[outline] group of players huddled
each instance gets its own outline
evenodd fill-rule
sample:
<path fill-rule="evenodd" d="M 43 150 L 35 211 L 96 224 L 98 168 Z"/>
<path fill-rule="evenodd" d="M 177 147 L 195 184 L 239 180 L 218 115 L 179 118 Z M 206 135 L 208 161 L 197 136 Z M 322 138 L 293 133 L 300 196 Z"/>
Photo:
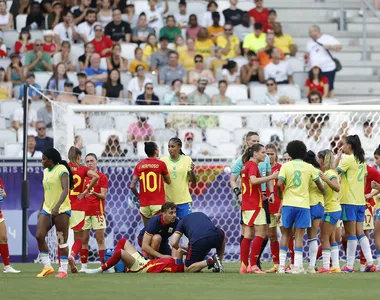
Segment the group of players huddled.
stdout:
<path fill-rule="evenodd" d="M 309 263 L 307 273 L 328 273 L 353 272 L 358 240 L 361 248 L 361 271 L 369 272 L 380 271 L 380 208 L 375 215 L 376 202 L 374 198 L 380 191 L 380 173 L 374 168 L 366 164 L 359 136 L 353 135 L 344 138 L 342 147 L 336 156 L 329 150 L 322 150 L 316 154 L 307 150 L 304 142 L 295 140 L 289 143 L 283 156 L 283 165 L 279 164 L 276 146 L 272 144 L 262 145 L 256 132 L 247 132 L 243 153 L 232 165 L 231 186 L 241 205 L 242 235 L 240 249 L 240 274 L 288 273 L 303 274 L 303 249 L 305 229 L 309 239 Z M 138 237 L 141 254 L 125 237 L 119 240 L 110 258 L 105 262 L 105 248 L 104 231 L 106 227 L 104 204 L 108 189 L 108 178 L 98 170 L 96 154 L 88 153 L 85 158 L 86 166 L 81 164 L 82 151 L 72 146 L 68 153 L 69 163 L 62 159 L 60 153 L 54 148 L 46 149 L 42 157 L 44 198 L 38 217 L 36 237 L 43 269 L 36 277 L 42 278 L 55 273 L 50 260 L 46 236 L 50 229 L 55 225 L 58 244 L 59 269 L 56 278 L 67 278 L 69 265 L 72 273 L 92 274 L 115 271 L 113 267 L 122 261 L 127 273 L 198 272 L 207 267 L 215 272 L 223 272 L 223 261 L 226 239 L 224 231 L 214 225 L 204 213 L 192 211 L 192 200 L 189 190 L 189 182 L 196 184 L 195 166 L 190 157 L 182 153 L 182 141 L 178 138 L 171 138 L 168 143 L 169 156 L 159 158 L 159 147 L 153 142 L 145 142 L 146 158 L 136 165 L 130 185 L 131 190 L 139 201 L 139 209 L 144 225 Z M 20 273 L 10 266 L 5 223 L 0 209 L 0 253 L 3 260 L 5 273 Z M 91 228 L 95 231 L 101 267 L 94 269 L 87 269 L 89 236 Z M 263 271 L 259 259 L 269 239 L 274 266 L 270 269 Z M 369 232 L 375 228 L 375 241 L 378 266 L 374 265 L 369 240 Z M 339 245 L 342 245 L 347 257 L 347 264 L 341 270 L 339 262 Z M 68 237 L 69 227 L 74 231 L 74 242 L 70 254 L 68 248 Z M 376 164 L 380 167 L 380 146 L 374 153 Z M 324 267 L 316 271 L 316 261 L 321 255 Z M 4 186 L 0 178 L 0 197 L 6 198 Z M 81 268 L 78 272 L 75 260 L 80 253 Z M 288 251 L 291 255 L 291 264 L 285 267 Z M 188 240 L 188 245 L 180 244 L 183 234 Z M 211 249 L 216 249 L 216 254 L 206 258 Z M 282 232 L 280 242 L 277 233 L 278 226 Z M 321 245 L 318 248 L 318 231 Z"/>

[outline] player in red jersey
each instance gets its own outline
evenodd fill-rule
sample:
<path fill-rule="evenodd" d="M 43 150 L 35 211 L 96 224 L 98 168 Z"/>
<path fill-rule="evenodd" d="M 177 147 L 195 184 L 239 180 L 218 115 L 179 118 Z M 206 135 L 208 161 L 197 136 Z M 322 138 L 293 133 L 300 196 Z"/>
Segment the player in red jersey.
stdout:
<path fill-rule="evenodd" d="M 84 235 L 83 234 L 83 227 L 85 223 L 85 218 L 86 202 L 83 198 L 88 195 L 99 179 L 99 175 L 86 166 L 81 165 L 81 157 L 82 153 L 77 147 L 71 146 L 68 153 L 69 162 L 69 166 L 73 175 L 74 181 L 74 188 L 70 192 L 69 199 L 70 197 L 71 211 L 70 224 L 71 228 L 74 232 L 74 242 L 71 253 L 69 257 L 69 263 L 72 273 L 78 273 L 75 263 L 75 258 L 80 251 L 82 247 Z M 92 179 L 90 183 L 85 189 L 85 178 L 88 177 Z"/>
<path fill-rule="evenodd" d="M 261 144 L 255 144 L 255 145 L 247 149 L 243 155 L 242 159 L 244 166 L 241 174 L 242 182 L 242 205 L 241 207 L 244 225 L 246 225 L 246 228 L 244 232 L 244 238 L 241 244 L 241 265 L 240 274 L 249 273 L 263 274 L 257 265 L 257 260 L 259 256 L 264 240 L 267 236 L 267 225 L 266 214 L 263 205 L 261 188 L 261 184 L 277 178 L 278 176 L 278 171 L 276 171 L 269 176 L 261 177 L 258 165 L 260 162 L 264 162 L 266 155 L 265 147 Z M 274 196 L 272 193 L 267 200 L 273 203 L 274 199 Z M 250 263 L 248 266 L 248 256 L 250 256 Z M 251 251 L 250 252 L 251 241 L 253 240 Z"/>
<path fill-rule="evenodd" d="M 98 160 L 96 154 L 92 153 L 88 153 L 85 158 L 86 166 L 97 173 L 99 177 L 98 181 L 90 192 L 86 195 L 85 199 L 86 203 L 85 222 L 83 229 L 84 233 L 82 248 L 80 254 L 82 266 L 78 272 L 83 273 L 87 267 L 88 255 L 88 244 L 90 236 L 90 231 L 92 228 L 95 232 L 95 236 L 98 246 L 98 250 L 100 261 L 104 264 L 104 252 L 106 248 L 104 232 L 106 228 L 106 219 L 104 205 L 108 190 L 108 179 L 106 175 L 98 171 L 97 164 Z M 86 176 L 85 183 L 86 188 L 91 184 L 92 179 Z"/>
<path fill-rule="evenodd" d="M 1 209 L 1 204 L 6 197 L 7 196 L 1 177 L 0 180 L 0 255 L 1 255 L 4 266 L 4 268 L 3 272 L 6 273 L 20 273 L 20 271 L 13 269 L 10 264 L 9 253 L 8 241 L 7 236 L 7 230 L 6 225 Z"/>
<path fill-rule="evenodd" d="M 159 149 L 156 143 L 152 142 L 145 142 L 145 152 L 148 157 L 137 164 L 135 168 L 130 186 L 131 190 L 140 201 L 140 212 L 145 226 L 150 218 L 160 213 L 161 207 L 165 202 L 165 193 L 163 181 L 167 184 L 171 184 L 171 181 L 167 167 L 165 163 L 157 158 L 159 157 Z M 137 191 L 136 184 L 139 180 L 140 186 L 140 191 Z"/>

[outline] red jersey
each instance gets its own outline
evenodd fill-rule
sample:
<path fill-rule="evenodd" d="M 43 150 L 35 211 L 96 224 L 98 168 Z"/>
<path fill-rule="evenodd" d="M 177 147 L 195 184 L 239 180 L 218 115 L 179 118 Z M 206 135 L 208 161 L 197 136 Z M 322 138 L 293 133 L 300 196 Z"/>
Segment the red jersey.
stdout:
<path fill-rule="evenodd" d="M 91 195 L 85 198 L 86 204 L 86 216 L 91 216 L 104 215 L 104 200 L 98 199 L 95 195 Z M 100 172 L 97 172 L 98 176 L 99 174 L 99 179 L 91 191 L 93 191 L 97 193 L 101 193 L 101 188 L 105 188 L 108 189 L 108 180 L 107 176 Z M 87 177 L 85 179 L 85 187 L 88 188 L 93 178 Z"/>
<path fill-rule="evenodd" d="M 43 51 L 48 52 L 50 54 L 54 52 L 56 50 L 57 46 L 53 43 L 49 45 L 45 43 L 43 45 Z"/>
<path fill-rule="evenodd" d="M 183 264 L 179 265 L 177 265 L 174 258 L 162 258 L 158 259 L 150 260 L 145 266 L 147 274 L 148 273 L 175 273 L 184 272 L 184 266 Z"/>
<path fill-rule="evenodd" d="M 324 94 L 324 86 L 329 83 L 327 77 L 323 76 L 320 81 L 319 84 L 316 84 L 308 78 L 307 79 L 305 85 L 305 86 L 309 87 L 310 91 L 314 90 L 318 91 L 321 95 L 322 97 Z"/>
<path fill-rule="evenodd" d="M 249 161 L 244 164 L 241 174 L 242 196 L 242 203 L 241 210 L 255 210 L 260 207 L 262 207 L 261 184 L 253 185 L 250 180 L 250 176 L 254 176 L 258 178 L 261 178 L 260 172 L 257 164 L 253 161 Z"/>
<path fill-rule="evenodd" d="M 0 188 L 3 189 L 4 189 L 4 187 L 1 177 L 0 179 Z"/>
<path fill-rule="evenodd" d="M 258 12 L 255 7 L 254 9 L 249 10 L 249 14 L 253 19 L 254 17 L 254 23 L 262 23 L 264 27 L 263 29 L 265 29 L 267 27 L 268 23 L 268 19 L 269 11 L 267 8 L 263 8 L 263 10 L 262 12 Z"/>
<path fill-rule="evenodd" d="M 274 186 L 274 191 L 275 199 L 274 203 L 270 203 L 269 201 L 269 208 L 270 214 L 276 214 L 278 213 L 281 202 L 281 200 L 278 196 L 277 187 L 277 180 L 276 178 L 273 182 Z M 272 168 L 271 170 L 272 174 L 276 171 L 280 171 L 282 165 L 278 163 L 276 163 Z M 267 185 L 267 190 L 266 192 L 269 197 L 270 194 L 268 183 Z"/>
<path fill-rule="evenodd" d="M 112 55 L 112 52 L 108 52 L 107 54 L 103 55 L 102 54 L 103 49 L 112 48 L 113 44 L 113 42 L 109 37 L 105 36 L 99 41 L 97 41 L 94 39 L 91 41 L 94 46 L 95 52 L 97 53 L 102 57 L 107 57 Z"/>
<path fill-rule="evenodd" d="M 15 46 L 15 51 L 16 53 L 20 53 L 20 50 L 22 46 L 22 43 L 20 41 L 16 41 Z M 25 47 L 27 51 L 30 51 L 34 49 L 34 44 L 32 43 L 27 43 L 26 47 Z"/>
<path fill-rule="evenodd" d="M 380 174 L 375 168 L 368 165 L 367 166 L 367 174 L 368 172 L 366 179 L 365 194 L 369 194 L 370 193 L 372 189 L 371 186 L 371 182 L 374 181 L 380 183 Z M 376 204 L 375 200 L 373 198 L 369 198 L 371 199 L 366 200 L 367 204 L 370 204 L 371 206 L 375 206 Z"/>
<path fill-rule="evenodd" d="M 85 211 L 86 209 L 86 200 L 84 199 L 80 200 L 76 197 L 80 194 L 85 190 L 85 179 L 87 175 L 88 171 L 90 171 L 90 169 L 86 166 L 81 165 L 80 167 L 79 167 L 71 163 L 68 164 L 70 168 L 73 175 L 74 181 L 74 187 L 70 192 L 69 199 L 70 197 L 71 209 L 74 210 L 81 211 Z"/>
<path fill-rule="evenodd" d="M 147 158 L 137 164 L 133 174 L 139 178 L 140 188 L 139 194 L 140 202 L 141 207 L 153 205 L 161 205 L 165 203 L 165 194 L 164 185 L 163 181 L 162 176 L 168 174 L 168 170 L 166 164 L 162 161 L 155 158 Z"/>

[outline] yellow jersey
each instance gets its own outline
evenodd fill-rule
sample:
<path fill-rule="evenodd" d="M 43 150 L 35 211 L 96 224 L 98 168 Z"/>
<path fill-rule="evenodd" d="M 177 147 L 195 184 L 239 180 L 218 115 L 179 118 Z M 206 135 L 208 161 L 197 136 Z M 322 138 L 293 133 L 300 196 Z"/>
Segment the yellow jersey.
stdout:
<path fill-rule="evenodd" d="M 172 160 L 169 156 L 162 157 L 161 160 L 164 161 L 168 169 L 171 180 L 171 184 L 169 185 L 165 183 L 166 202 L 172 202 L 178 205 L 178 204 L 191 203 L 192 200 L 189 189 L 189 174 L 191 167 L 192 160 L 190 156 L 180 155 L 176 161 Z"/>
<path fill-rule="evenodd" d="M 207 40 L 203 41 L 196 40 L 195 45 L 195 49 L 197 52 L 197 54 L 199 54 L 203 56 L 204 57 L 210 57 L 212 53 L 212 49 L 214 46 L 214 44 L 211 39 L 205 39 Z"/>
<path fill-rule="evenodd" d="M 236 46 L 239 46 L 240 48 L 240 41 L 238 37 L 236 36 L 231 36 L 230 39 L 230 50 L 227 54 L 222 56 L 223 59 L 228 59 L 233 58 L 239 56 L 239 54 L 240 53 L 236 52 Z M 227 47 L 228 42 L 226 37 L 224 36 L 218 36 L 216 40 L 216 45 L 224 49 Z"/>
<path fill-rule="evenodd" d="M 320 203 L 323 207 L 324 205 L 324 197 L 322 193 L 320 191 L 315 183 L 315 182 L 312 181 L 310 184 L 309 189 L 310 202 L 310 206 L 312 206 L 316 205 Z M 316 168 L 315 168 L 319 175 L 320 170 L 319 170 Z"/>
<path fill-rule="evenodd" d="M 58 202 L 63 189 L 62 190 L 61 178 L 63 174 L 69 174 L 67 168 L 63 165 L 57 164 L 54 168 L 50 170 L 47 168 L 44 169 L 43 176 L 44 200 L 43 208 L 47 213 L 51 214 L 52 209 L 55 207 Z M 59 213 L 63 213 L 66 211 L 71 210 L 69 195 L 67 195 L 59 210 Z"/>
<path fill-rule="evenodd" d="M 361 205 L 366 205 L 364 190 L 365 190 L 365 178 L 367 175 L 367 170 L 366 163 L 361 163 L 357 161 L 353 154 L 345 156 L 336 169 L 342 173 L 341 180 L 341 185 L 340 189 L 339 198 L 340 204 Z"/>
<path fill-rule="evenodd" d="M 274 39 L 275 40 L 274 45 L 277 48 L 281 49 L 284 54 L 289 54 L 290 52 L 290 45 L 294 44 L 293 38 L 289 35 L 288 34 L 284 34 L 281 36 L 275 36 Z"/>
<path fill-rule="evenodd" d="M 341 208 L 338 197 L 338 192 L 332 190 L 330 186 L 326 183 L 324 183 L 324 188 L 325 186 L 326 193 L 324 196 L 324 208 L 325 212 L 336 212 L 341 210 Z M 329 170 L 328 170 L 324 173 L 325 175 L 329 180 L 338 179 L 338 175 L 336 171 L 331 169 Z"/>
<path fill-rule="evenodd" d="M 260 34 L 260 36 L 258 37 L 253 33 L 249 33 L 245 38 L 243 44 L 243 48 L 248 48 L 248 49 L 253 51 L 256 53 L 261 49 L 266 47 L 267 45 L 266 38 L 266 34 L 264 33 Z"/>
<path fill-rule="evenodd" d="M 301 160 L 297 159 L 286 163 L 282 165 L 278 178 L 284 180 L 285 187 L 282 204 L 284 206 L 288 206 L 304 208 L 310 208 L 310 202 L 309 187 L 311 183 L 317 181 L 319 178 L 319 174 L 316 168 L 309 164 Z"/>

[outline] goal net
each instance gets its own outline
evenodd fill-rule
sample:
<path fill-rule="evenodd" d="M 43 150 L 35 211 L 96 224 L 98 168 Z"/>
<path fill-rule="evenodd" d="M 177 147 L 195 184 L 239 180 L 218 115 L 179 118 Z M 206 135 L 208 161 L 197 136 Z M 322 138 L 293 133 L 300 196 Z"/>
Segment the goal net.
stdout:
<path fill-rule="evenodd" d="M 303 140 L 308 148 L 316 152 L 326 149 L 336 151 L 341 145 L 342 137 L 349 134 L 359 134 L 369 163 L 373 164 L 373 153 L 379 142 L 379 126 L 380 118 L 379 110 L 372 107 L 360 106 L 320 106 L 316 105 L 302 106 L 218 106 L 210 107 L 188 106 L 133 106 L 108 104 L 99 106 L 69 105 L 53 102 L 53 121 L 55 145 L 64 157 L 69 147 L 76 141 L 78 146 L 83 142 L 84 153 L 95 153 L 99 159 L 99 169 L 109 178 L 109 188 L 105 206 L 107 219 L 106 242 L 108 248 L 113 248 L 118 239 L 125 237 L 136 244 L 138 234 L 143 225 L 137 208 L 129 188 L 133 170 L 138 161 L 145 157 L 143 140 L 154 140 L 159 145 L 162 155 L 168 155 L 167 144 L 170 138 L 177 136 L 183 141 L 183 153 L 191 156 L 196 166 L 197 185 L 190 185 L 194 211 L 201 211 L 208 215 L 214 223 L 225 231 L 227 239 L 226 260 L 239 261 L 240 233 L 240 207 L 230 188 L 231 165 L 236 157 L 241 154 L 245 134 L 250 131 L 257 131 L 263 144 L 273 143 L 278 147 L 280 163 L 288 142 L 295 139 Z M 98 259 L 97 246 L 94 233 L 91 233 L 90 245 L 90 262 Z M 270 251 L 266 250 L 262 259 L 270 260 Z M 305 241 L 305 255 L 308 255 L 308 245 Z"/>

